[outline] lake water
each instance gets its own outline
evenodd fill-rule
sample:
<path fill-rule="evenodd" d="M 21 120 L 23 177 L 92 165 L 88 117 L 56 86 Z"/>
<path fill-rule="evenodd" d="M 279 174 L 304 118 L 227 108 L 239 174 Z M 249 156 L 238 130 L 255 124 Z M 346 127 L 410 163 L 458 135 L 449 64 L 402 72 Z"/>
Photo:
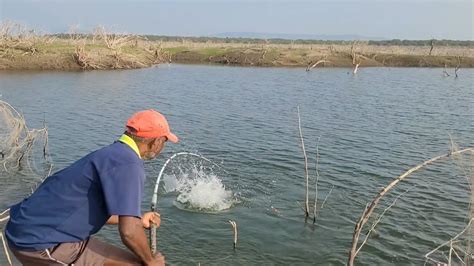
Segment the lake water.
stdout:
<path fill-rule="evenodd" d="M 45 120 L 49 130 L 49 148 L 56 171 L 88 153 L 110 143 L 121 135 L 125 121 L 132 113 L 142 109 L 154 108 L 166 114 L 173 131 L 182 139 L 179 144 L 169 144 L 157 160 L 147 163 L 147 192 L 143 201 L 143 212 L 149 209 L 153 186 L 165 159 L 178 151 L 197 152 L 223 166 L 213 173 L 238 200 L 231 208 L 215 213 L 186 211 L 176 206 L 176 193 L 160 192 L 158 208 L 162 216 L 162 225 L 158 232 L 158 246 L 169 264 L 203 265 L 252 264 L 296 264 L 341 265 L 346 263 L 354 226 L 364 207 L 390 180 L 423 161 L 448 152 L 450 148 L 450 136 L 461 147 L 474 147 L 474 69 L 461 69 L 459 78 L 443 77 L 441 69 L 385 68 L 362 68 L 354 77 L 348 68 L 320 69 L 307 73 L 302 68 L 250 68 L 196 65 L 163 65 L 155 68 L 121 71 L 62 72 L 0 72 L 0 99 L 7 101 L 23 113 L 31 127 L 41 127 Z M 382 210 L 398 195 L 408 190 L 386 214 L 377 228 L 377 232 L 359 254 L 357 262 L 364 264 L 423 264 L 425 254 L 463 229 L 468 215 L 469 189 L 462 169 L 451 160 L 443 160 L 412 175 L 381 202 Z M 310 164 L 311 184 L 314 182 L 317 148 L 319 152 L 319 203 L 323 201 L 332 186 L 333 190 L 320 214 L 316 225 L 305 223 L 303 212 L 296 202 L 305 200 L 304 167 L 298 132 L 297 106 L 300 106 L 303 131 Z M 0 210 L 28 195 L 30 183 L 27 176 L 1 173 Z M 100 237 L 120 245 L 120 239 L 116 228 L 108 226 L 100 232 Z M 232 230 L 228 220 L 235 220 L 238 226 L 239 238 L 236 251 L 232 247 Z M 315 193 L 311 185 L 311 199 Z"/>

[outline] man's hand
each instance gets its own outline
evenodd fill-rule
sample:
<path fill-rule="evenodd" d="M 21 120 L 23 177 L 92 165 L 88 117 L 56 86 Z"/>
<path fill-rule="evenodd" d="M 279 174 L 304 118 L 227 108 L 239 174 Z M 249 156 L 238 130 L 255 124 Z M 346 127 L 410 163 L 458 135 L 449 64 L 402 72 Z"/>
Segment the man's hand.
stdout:
<path fill-rule="evenodd" d="M 150 266 L 164 266 L 165 264 L 165 258 L 161 253 L 157 252 L 154 256 L 153 261 L 145 265 Z"/>
<path fill-rule="evenodd" d="M 153 224 L 157 227 L 159 227 L 161 223 L 161 221 L 160 214 L 156 212 L 148 212 L 144 214 L 143 215 L 141 220 L 144 228 L 150 228 L 151 224 Z"/>

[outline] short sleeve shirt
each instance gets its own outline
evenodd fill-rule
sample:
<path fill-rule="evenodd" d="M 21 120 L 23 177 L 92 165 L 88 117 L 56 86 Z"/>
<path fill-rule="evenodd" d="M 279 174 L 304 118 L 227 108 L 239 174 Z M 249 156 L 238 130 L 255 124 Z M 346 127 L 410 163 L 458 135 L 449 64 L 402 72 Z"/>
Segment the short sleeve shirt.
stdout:
<path fill-rule="evenodd" d="M 126 144 L 121 142 L 116 142 L 108 146 L 87 155 L 68 167 L 48 177 L 30 197 L 15 205 L 10 208 L 10 218 L 5 232 L 10 245 L 20 250 L 38 250 L 45 249 L 64 242 L 76 242 L 84 240 L 99 231 L 100 229 L 112 215 L 141 216 L 141 202 L 144 188 L 145 176 L 143 162 L 134 150 Z"/>

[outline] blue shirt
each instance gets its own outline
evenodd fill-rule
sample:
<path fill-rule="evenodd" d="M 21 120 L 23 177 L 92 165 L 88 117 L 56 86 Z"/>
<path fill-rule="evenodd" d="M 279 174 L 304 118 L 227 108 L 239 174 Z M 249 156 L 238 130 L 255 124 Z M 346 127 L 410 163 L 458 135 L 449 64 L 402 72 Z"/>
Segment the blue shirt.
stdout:
<path fill-rule="evenodd" d="M 99 231 L 111 215 L 141 216 L 141 201 L 145 182 L 144 164 L 137 154 L 127 143 L 116 142 L 108 146 L 87 155 L 68 167 L 48 177 L 30 197 L 15 205 L 10 208 L 10 219 L 7 225 L 5 233 L 10 245 L 19 250 L 40 250 L 52 247 L 62 242 L 78 242 L 86 239 L 91 235 Z"/>

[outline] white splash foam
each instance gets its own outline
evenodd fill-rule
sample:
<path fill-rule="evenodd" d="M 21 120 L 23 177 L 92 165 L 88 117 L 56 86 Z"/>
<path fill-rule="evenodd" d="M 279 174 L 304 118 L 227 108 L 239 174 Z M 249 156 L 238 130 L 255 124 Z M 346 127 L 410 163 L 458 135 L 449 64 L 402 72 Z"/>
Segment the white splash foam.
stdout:
<path fill-rule="evenodd" d="M 182 173 L 179 175 L 164 175 L 164 187 L 167 192 L 177 191 L 178 195 L 176 201 L 182 204 L 187 209 L 215 212 L 224 210 L 230 208 L 234 202 L 234 199 L 232 191 L 226 189 L 221 180 L 214 174 L 205 174 L 203 170 L 194 169 L 190 174 L 186 173 Z"/>

